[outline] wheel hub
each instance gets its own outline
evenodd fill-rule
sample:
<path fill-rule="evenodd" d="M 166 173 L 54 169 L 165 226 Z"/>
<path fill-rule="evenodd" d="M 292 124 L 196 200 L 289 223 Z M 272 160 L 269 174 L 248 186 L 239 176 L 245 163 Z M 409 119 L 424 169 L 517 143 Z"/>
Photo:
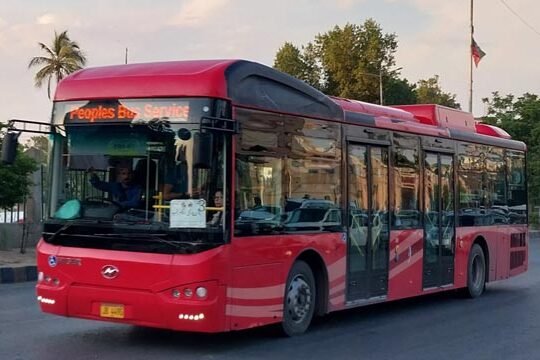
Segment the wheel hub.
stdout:
<path fill-rule="evenodd" d="M 287 294 L 287 311 L 291 319 L 296 322 L 302 322 L 309 312 L 312 304 L 312 292 L 309 285 L 301 275 L 297 275 L 290 283 Z"/>

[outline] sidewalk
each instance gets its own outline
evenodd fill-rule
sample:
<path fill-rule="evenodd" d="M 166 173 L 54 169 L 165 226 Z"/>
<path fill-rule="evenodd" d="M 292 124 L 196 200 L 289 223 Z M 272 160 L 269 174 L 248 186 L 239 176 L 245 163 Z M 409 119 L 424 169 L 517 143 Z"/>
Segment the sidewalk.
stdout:
<path fill-rule="evenodd" d="M 36 263 L 35 248 L 28 248 L 25 254 L 21 254 L 19 249 L 14 249 L 6 251 L 0 251 L 0 283 L 8 283 L 30 281 L 37 281 L 37 270 Z"/>

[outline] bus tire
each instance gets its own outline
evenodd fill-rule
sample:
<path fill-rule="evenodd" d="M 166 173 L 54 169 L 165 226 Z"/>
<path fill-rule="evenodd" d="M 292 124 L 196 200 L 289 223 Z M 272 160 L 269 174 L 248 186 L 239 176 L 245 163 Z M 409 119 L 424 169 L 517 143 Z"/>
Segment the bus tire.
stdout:
<path fill-rule="evenodd" d="M 468 261 L 467 282 L 467 287 L 465 290 L 465 295 L 470 298 L 476 298 L 480 296 L 483 292 L 485 288 L 486 280 L 486 266 L 485 255 L 480 245 L 474 243 L 470 252 Z"/>
<path fill-rule="evenodd" d="M 299 335 L 305 332 L 311 323 L 315 311 L 316 297 L 316 285 L 314 276 L 312 271 L 308 264 L 303 261 L 296 261 L 293 265 L 288 276 L 284 297 L 283 314 L 282 327 L 286 336 L 294 336 Z"/>

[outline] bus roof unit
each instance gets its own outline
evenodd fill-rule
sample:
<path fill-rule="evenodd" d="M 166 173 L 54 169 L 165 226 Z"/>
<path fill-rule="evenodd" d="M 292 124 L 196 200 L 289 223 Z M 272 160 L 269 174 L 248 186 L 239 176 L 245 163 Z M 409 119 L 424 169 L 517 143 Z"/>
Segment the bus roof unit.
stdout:
<path fill-rule="evenodd" d="M 392 106 L 409 112 L 422 124 L 431 125 L 451 129 L 475 132 L 475 120 L 472 114 L 467 112 L 439 105 L 431 104 L 424 104 L 420 105 L 408 105 Z"/>

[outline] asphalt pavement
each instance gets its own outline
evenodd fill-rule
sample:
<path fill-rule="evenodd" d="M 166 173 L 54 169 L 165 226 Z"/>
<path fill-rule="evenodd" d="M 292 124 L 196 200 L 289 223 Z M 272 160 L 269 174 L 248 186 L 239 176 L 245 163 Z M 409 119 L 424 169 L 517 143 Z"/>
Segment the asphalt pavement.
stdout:
<path fill-rule="evenodd" d="M 0 284 L 0 359 L 38 360 L 81 359 L 243 359 L 295 359 L 326 360 L 330 359 L 455 360 L 530 360 L 540 359 L 540 242 L 532 241 L 530 245 L 529 272 L 510 279 L 488 284 L 486 293 L 477 299 L 464 299 L 451 292 L 353 309 L 329 314 L 313 324 L 305 335 L 292 338 L 280 338 L 277 326 L 220 334 L 194 334 L 138 327 L 128 325 L 68 318 L 42 313 L 36 304 L 34 282 Z"/>

